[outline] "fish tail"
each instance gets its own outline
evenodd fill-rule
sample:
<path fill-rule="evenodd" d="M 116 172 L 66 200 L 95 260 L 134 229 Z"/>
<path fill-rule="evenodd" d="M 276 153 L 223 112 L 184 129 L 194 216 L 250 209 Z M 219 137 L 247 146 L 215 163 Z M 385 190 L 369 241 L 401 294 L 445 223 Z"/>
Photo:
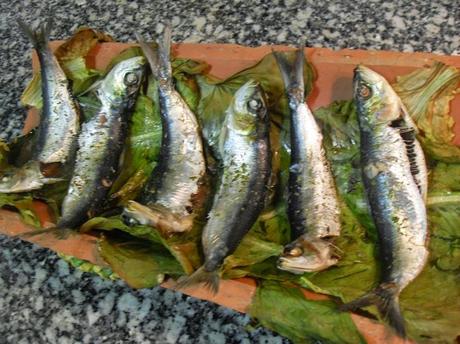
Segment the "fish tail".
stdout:
<path fill-rule="evenodd" d="M 22 233 L 20 234 L 14 235 L 13 238 L 19 238 L 23 239 L 30 238 L 40 235 L 45 234 L 53 234 L 57 239 L 62 240 L 66 239 L 71 234 L 75 232 L 72 229 L 56 227 L 49 227 L 51 228 L 40 229 Z"/>
<path fill-rule="evenodd" d="M 288 93 L 292 92 L 299 93 L 304 97 L 305 96 L 304 77 L 303 79 L 304 69 L 304 62 L 305 58 L 304 51 L 304 47 L 302 46 L 296 50 L 295 58 L 292 62 L 287 59 L 285 54 L 281 52 L 274 52 L 274 55 L 281 73 L 284 84 L 286 89 Z"/>
<path fill-rule="evenodd" d="M 202 266 L 192 274 L 189 276 L 185 276 L 179 279 L 176 288 L 181 289 L 190 287 L 197 284 L 202 284 L 210 290 L 213 294 L 217 294 L 219 287 L 219 276 L 217 271 L 207 271 L 205 267 L 206 266 Z"/>
<path fill-rule="evenodd" d="M 159 49 L 159 58 L 161 67 L 162 77 L 171 81 L 172 77 L 172 69 L 170 61 L 171 48 L 171 44 L 172 32 L 170 24 L 166 25 L 164 30 L 163 37 L 158 43 Z"/>
<path fill-rule="evenodd" d="M 404 323 L 404 319 L 401 312 L 399 304 L 399 298 L 394 286 L 382 284 L 372 291 L 357 299 L 341 306 L 340 305 L 340 310 L 345 311 L 353 311 L 366 306 L 375 305 L 383 319 L 387 321 L 388 323 L 401 338 L 406 338 L 406 333 Z"/>
<path fill-rule="evenodd" d="M 40 50 L 48 46 L 49 39 L 49 35 L 53 25 L 52 21 L 52 17 L 49 17 L 45 23 L 41 24 L 39 28 L 34 29 L 30 26 L 20 19 L 17 20 L 18 25 L 22 32 L 29 38 L 35 49 Z"/>
<path fill-rule="evenodd" d="M 172 68 L 170 62 L 171 34 L 171 28 L 169 25 L 165 27 L 163 37 L 158 43 L 158 48 L 154 49 L 151 44 L 146 43 L 145 39 L 138 33 L 136 33 L 136 37 L 141 48 L 145 56 L 149 62 L 150 67 L 155 78 L 162 81 L 163 83 L 172 84 Z"/>

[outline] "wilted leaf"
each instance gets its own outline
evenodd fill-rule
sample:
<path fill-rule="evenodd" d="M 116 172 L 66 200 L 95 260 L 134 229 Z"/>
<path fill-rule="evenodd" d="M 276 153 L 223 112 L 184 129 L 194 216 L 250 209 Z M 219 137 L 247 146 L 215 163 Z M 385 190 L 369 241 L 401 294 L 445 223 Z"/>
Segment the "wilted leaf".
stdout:
<path fill-rule="evenodd" d="M 460 147 L 455 146 L 452 142 L 454 135 L 453 129 L 454 125 L 454 120 L 450 114 L 450 103 L 456 94 L 460 79 L 460 73 L 455 67 L 446 65 L 436 61 L 431 67 L 418 69 L 407 75 L 398 77 L 396 82 L 393 86 L 403 102 L 406 106 L 409 113 L 416 122 L 420 132 L 418 137 L 424 148 L 431 158 L 448 162 L 460 162 Z"/>
<path fill-rule="evenodd" d="M 61 61 L 71 60 L 82 56 L 86 56 L 98 43 L 107 42 L 113 41 L 112 37 L 102 32 L 89 28 L 80 28 L 75 32 L 73 36 L 64 43 L 58 47 L 55 53 L 56 57 Z"/>
<path fill-rule="evenodd" d="M 173 256 L 182 267 L 183 271 L 189 274 L 201 264 L 199 254 L 197 248 L 197 241 L 200 235 L 195 230 L 185 235 L 168 238 L 163 238 L 159 232 L 153 227 L 140 225 L 131 227 L 126 225 L 119 216 L 109 218 L 99 217 L 90 219 L 80 227 L 80 232 L 87 232 L 91 230 L 102 230 L 109 231 L 118 230 L 126 233 L 135 238 L 152 242 L 152 243 L 161 245 L 165 249 Z"/>
<path fill-rule="evenodd" d="M 173 275 L 180 275 L 184 273 L 179 264 L 163 246 L 145 240 L 141 240 L 119 233 L 106 233 L 98 243 L 99 252 L 106 262 L 111 266 L 112 270 L 116 273 L 133 288 L 149 288 L 160 284 L 164 279 L 165 274 Z"/>
<path fill-rule="evenodd" d="M 338 311 L 336 305 L 331 301 L 314 301 L 306 299 L 302 292 L 297 288 L 287 285 L 267 281 L 261 283 L 258 287 L 249 311 L 250 315 L 256 318 L 262 325 L 270 328 L 284 336 L 288 337 L 295 343 L 361 343 L 365 343 L 355 326 L 351 318 L 350 314 Z"/>

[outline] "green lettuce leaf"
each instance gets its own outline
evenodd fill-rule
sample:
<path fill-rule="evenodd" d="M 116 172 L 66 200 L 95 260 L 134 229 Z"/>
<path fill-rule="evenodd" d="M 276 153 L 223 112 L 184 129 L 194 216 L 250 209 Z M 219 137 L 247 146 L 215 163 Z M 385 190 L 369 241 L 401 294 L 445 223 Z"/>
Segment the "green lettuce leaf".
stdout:
<path fill-rule="evenodd" d="M 453 192 L 460 191 L 460 164 L 451 164 L 439 162 L 430 170 L 429 181 L 429 185 L 431 193 L 447 191 Z"/>
<path fill-rule="evenodd" d="M 350 314 L 338 311 L 333 301 L 314 301 L 306 299 L 302 292 L 297 288 L 285 284 L 270 282 L 261 282 L 258 287 L 249 311 L 250 315 L 258 319 L 261 324 L 289 338 L 295 343 L 366 343 L 356 328 L 351 318 Z"/>
<path fill-rule="evenodd" d="M 169 238 L 163 238 L 161 234 L 156 229 L 149 226 L 140 225 L 131 227 L 124 224 L 120 216 L 109 217 L 111 218 L 100 217 L 96 217 L 89 220 L 81 226 L 80 231 L 85 232 L 93 230 L 101 230 L 108 231 L 117 230 L 128 234 L 133 237 L 141 240 L 148 241 L 161 246 L 168 251 L 174 257 L 185 273 L 189 274 L 201 265 L 200 255 L 198 251 L 199 238 L 198 227 L 194 228 L 191 232 L 178 236 L 173 236 Z M 107 261 L 110 265 L 112 263 Z"/>
<path fill-rule="evenodd" d="M 104 279 L 112 280 L 116 280 L 120 278 L 117 274 L 113 272 L 110 268 L 106 267 L 102 267 L 94 264 L 86 260 L 83 260 L 72 256 L 61 254 L 63 253 L 58 253 L 59 257 L 68 263 L 73 267 L 84 272 L 96 274 Z"/>
<path fill-rule="evenodd" d="M 149 288 L 162 283 L 166 273 L 173 276 L 183 274 L 183 270 L 177 261 L 163 246 L 150 241 L 136 239 L 135 237 L 124 235 L 119 232 L 107 232 L 98 242 L 98 248 L 100 253 L 104 260 L 110 264 L 112 270 L 124 280 L 133 288 Z"/>
<path fill-rule="evenodd" d="M 259 265 L 267 270 L 267 261 L 273 261 L 269 258 L 277 257 L 282 253 L 284 244 L 288 243 L 290 239 L 290 227 L 287 219 L 286 210 L 283 203 L 277 207 L 269 209 L 262 213 L 247 235 L 244 236 L 240 244 L 234 253 L 226 258 L 222 270 L 224 278 L 228 279 L 249 276 L 258 277 L 259 270 Z M 273 268 L 272 274 L 276 275 L 280 272 L 276 268 L 276 264 L 271 264 L 269 268 Z"/>

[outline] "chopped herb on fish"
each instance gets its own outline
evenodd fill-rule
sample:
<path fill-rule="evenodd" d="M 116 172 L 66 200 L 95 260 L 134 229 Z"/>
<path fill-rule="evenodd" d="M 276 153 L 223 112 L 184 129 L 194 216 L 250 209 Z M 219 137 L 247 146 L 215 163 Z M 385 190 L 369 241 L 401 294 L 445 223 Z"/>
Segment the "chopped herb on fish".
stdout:
<path fill-rule="evenodd" d="M 322 143 L 323 139 L 321 130 L 305 100 L 305 92 L 303 76 L 303 69 L 305 60 L 303 48 L 297 50 L 295 62 L 291 65 L 282 53 L 274 52 L 275 56 L 282 74 L 289 103 L 290 113 L 290 134 L 291 158 L 289 170 L 288 195 L 288 214 L 292 233 L 295 240 L 286 246 L 282 255 L 277 264 L 280 269 L 300 274 L 306 272 L 321 271 L 337 263 L 337 258 L 335 254 L 332 239 L 340 235 L 340 209 L 333 177 Z"/>
<path fill-rule="evenodd" d="M 360 65 L 355 69 L 354 82 L 354 97 L 357 108 L 361 139 L 361 165 L 364 184 L 373 219 L 378 231 L 381 267 L 380 284 L 369 293 L 341 307 L 344 310 L 353 310 L 375 304 L 380 314 L 401 337 L 406 337 L 404 322 L 399 305 L 399 293 L 420 274 L 428 258 L 426 243 L 428 237 L 425 198 L 427 186 L 427 172 L 423 153 L 415 136 L 416 128 L 398 96 L 383 77 L 365 66 Z"/>
<path fill-rule="evenodd" d="M 203 283 L 216 293 L 219 285 L 219 269 L 227 256 L 233 253 L 244 236 L 249 230 L 257 219 L 263 209 L 267 190 L 267 186 L 271 172 L 271 156 L 269 136 L 269 120 L 262 88 L 255 81 L 249 81 L 238 90 L 226 114 L 225 121 L 219 137 L 219 155 L 221 159 L 221 175 L 210 213 L 202 234 L 202 242 L 205 260 L 203 265 L 190 276 L 179 282 L 179 287 L 185 287 L 198 283 Z"/>

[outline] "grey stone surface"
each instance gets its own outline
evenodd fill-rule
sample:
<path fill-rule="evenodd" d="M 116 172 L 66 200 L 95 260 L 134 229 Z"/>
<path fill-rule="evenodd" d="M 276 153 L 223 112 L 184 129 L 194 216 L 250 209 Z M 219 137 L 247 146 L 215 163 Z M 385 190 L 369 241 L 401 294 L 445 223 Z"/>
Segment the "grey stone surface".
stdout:
<path fill-rule="evenodd" d="M 2 43 L 0 51 L 0 138 L 7 139 L 17 134 L 22 126 L 26 111 L 19 106 L 19 97 L 30 76 L 30 43 L 20 34 L 15 23 L 16 17 L 37 24 L 49 15 L 54 17 L 55 26 L 51 34 L 52 39 L 65 39 L 79 26 L 88 26 L 103 30 L 121 42 L 134 41 L 134 30 L 146 34 L 156 34 L 162 31 L 164 21 L 171 21 L 174 41 L 235 43 L 254 46 L 265 44 L 296 44 L 306 40 L 307 45 L 334 48 L 358 48 L 409 51 L 425 51 L 446 54 L 460 54 L 460 5 L 458 0 L 426 1 L 422 0 L 404 1 L 298 1 L 293 0 L 251 1 L 140 1 L 110 0 L 42 1 L 34 0 L 12 1 L 0 0 L 0 39 Z M 288 343 L 285 339 L 264 329 L 246 330 L 249 317 L 203 301 L 194 300 L 179 293 L 159 288 L 137 291 L 132 290 L 121 282 L 109 282 L 70 268 L 54 254 L 44 249 L 16 240 L 0 237 L 0 343 Z"/>

